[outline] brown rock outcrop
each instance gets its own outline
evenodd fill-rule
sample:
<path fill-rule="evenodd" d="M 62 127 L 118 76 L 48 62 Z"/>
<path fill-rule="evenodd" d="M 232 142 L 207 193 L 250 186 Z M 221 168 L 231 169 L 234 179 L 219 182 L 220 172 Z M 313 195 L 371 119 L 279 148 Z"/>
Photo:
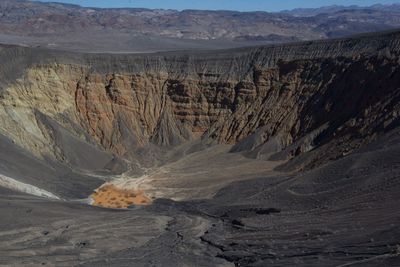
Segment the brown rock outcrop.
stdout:
<path fill-rule="evenodd" d="M 21 146 L 38 156 L 52 155 L 61 160 L 66 160 L 57 143 L 53 140 L 46 124 L 37 116 L 39 112 L 55 121 L 72 136 L 118 156 L 132 157 L 151 144 L 159 146 L 173 146 L 189 140 L 200 138 L 236 145 L 232 151 L 242 151 L 253 157 L 268 158 L 289 158 L 323 147 L 309 163 L 323 161 L 338 157 L 371 140 L 399 125 L 400 101 L 399 36 L 395 32 L 374 37 L 252 49 L 235 51 L 228 57 L 229 52 L 225 51 L 211 58 L 210 54 L 180 55 L 176 54 L 135 56 L 86 55 L 83 61 L 75 56 L 58 55 L 52 52 L 42 59 L 31 58 L 22 79 L 8 83 L 0 98 L 1 117 L 4 122 L 0 129 L 2 133 L 11 137 Z M 19 57 L 25 58 L 33 51 L 17 50 Z M 49 53 L 44 50 L 36 53 Z"/>

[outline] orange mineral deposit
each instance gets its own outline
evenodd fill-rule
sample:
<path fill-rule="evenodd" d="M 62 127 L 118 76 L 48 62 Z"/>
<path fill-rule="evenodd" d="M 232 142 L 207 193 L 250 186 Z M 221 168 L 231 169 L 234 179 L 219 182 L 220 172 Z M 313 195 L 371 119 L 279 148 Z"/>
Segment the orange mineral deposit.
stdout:
<path fill-rule="evenodd" d="M 113 185 L 104 185 L 95 191 L 91 196 L 93 201 L 93 205 L 108 208 L 125 209 L 132 205 L 146 205 L 151 204 L 151 199 L 145 195 L 143 191 L 137 190 L 133 190 L 121 189 Z"/>

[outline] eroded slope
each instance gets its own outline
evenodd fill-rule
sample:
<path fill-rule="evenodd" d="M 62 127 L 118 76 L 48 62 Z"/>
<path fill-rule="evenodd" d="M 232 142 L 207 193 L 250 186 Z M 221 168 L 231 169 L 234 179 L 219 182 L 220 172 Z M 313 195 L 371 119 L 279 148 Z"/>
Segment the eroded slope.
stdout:
<path fill-rule="evenodd" d="M 267 159 L 286 159 L 323 146 L 325 155 L 314 155 L 306 165 L 318 164 L 341 156 L 397 126 L 399 121 L 399 38 L 397 32 L 352 39 L 225 51 L 218 54 L 213 53 L 133 55 L 84 55 L 9 47 L 2 48 L 2 56 L 11 63 L 3 69 L 3 74 L 10 79 L 8 74 L 19 65 L 22 69 L 20 78 L 8 81 L 3 87 L 0 102 L 2 124 L 0 128 L 1 133 L 11 138 L 14 142 L 39 158 L 48 157 L 84 169 L 95 170 L 116 167 L 115 156 L 143 162 L 149 166 L 156 164 L 162 154 L 162 147 L 170 147 L 201 138 L 206 141 L 227 144 L 236 144 L 232 151 L 248 152 L 248 156 Z"/>

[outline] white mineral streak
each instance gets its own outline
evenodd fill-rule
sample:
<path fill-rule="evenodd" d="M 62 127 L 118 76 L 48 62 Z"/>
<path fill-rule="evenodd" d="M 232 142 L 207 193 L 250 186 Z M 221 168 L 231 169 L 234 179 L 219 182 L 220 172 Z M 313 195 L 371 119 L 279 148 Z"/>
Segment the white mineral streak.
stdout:
<path fill-rule="evenodd" d="M 44 190 L 32 185 L 20 182 L 14 179 L 7 176 L 3 175 L 0 174 L 0 186 L 3 187 L 16 191 L 25 193 L 36 196 L 53 199 L 60 199 L 60 198 L 53 194 L 45 190 Z"/>

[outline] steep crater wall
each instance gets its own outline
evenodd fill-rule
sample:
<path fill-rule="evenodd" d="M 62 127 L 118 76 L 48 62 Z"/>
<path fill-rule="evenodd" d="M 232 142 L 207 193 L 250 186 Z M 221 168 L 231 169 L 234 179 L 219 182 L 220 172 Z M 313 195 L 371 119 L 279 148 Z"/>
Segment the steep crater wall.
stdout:
<path fill-rule="evenodd" d="M 116 157 L 135 158 L 151 158 L 164 148 L 201 138 L 206 142 L 233 144 L 232 152 L 241 152 L 250 157 L 265 159 L 287 159 L 298 156 L 304 157 L 302 166 L 310 167 L 344 155 L 399 125 L 400 71 L 400 33 L 392 32 L 358 38 L 209 52 L 132 55 L 73 54 L 56 51 L 15 47 L 3 47 L 0 53 L 5 65 L 0 72 L 3 79 L 0 101 L 1 133 L 11 138 L 17 144 L 40 158 L 50 157 L 85 169 L 100 169 L 110 165 Z M 74 147 L 79 147 L 87 154 L 84 161 L 74 160 L 77 156 Z M 90 162 L 95 154 L 96 164 Z"/>

